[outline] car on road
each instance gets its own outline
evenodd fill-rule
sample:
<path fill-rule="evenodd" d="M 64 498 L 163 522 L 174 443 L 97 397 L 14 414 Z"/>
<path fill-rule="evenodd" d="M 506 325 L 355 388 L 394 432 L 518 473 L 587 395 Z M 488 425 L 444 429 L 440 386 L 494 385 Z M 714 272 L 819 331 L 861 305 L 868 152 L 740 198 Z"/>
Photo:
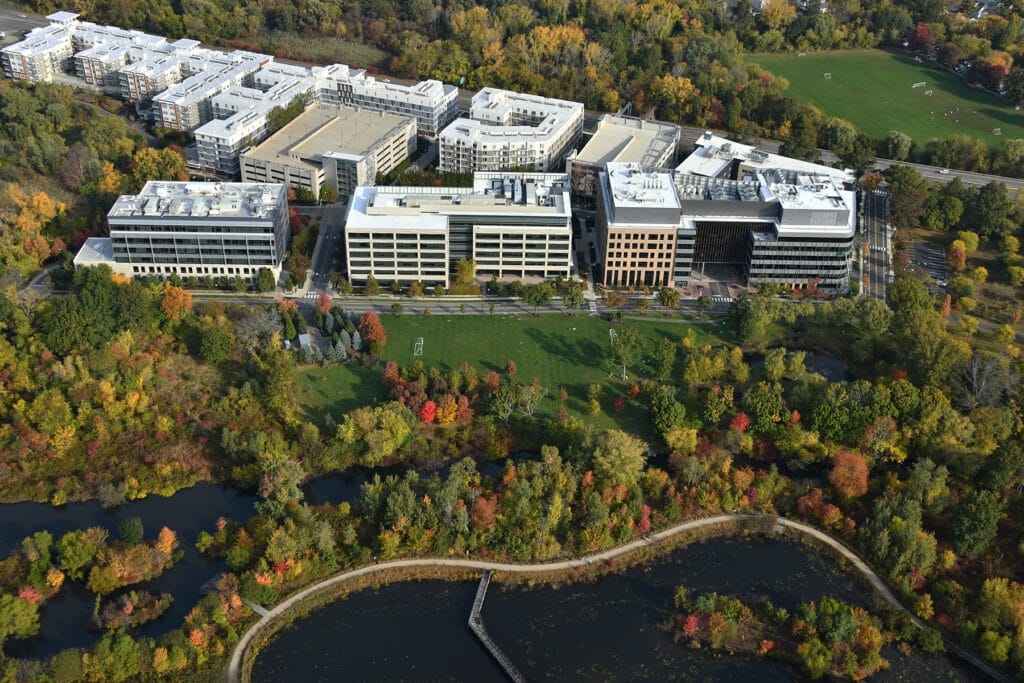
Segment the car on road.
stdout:
<path fill-rule="evenodd" d="M 23 13 L 18 14 L 19 18 L 26 18 L 26 15 Z"/>
<path fill-rule="evenodd" d="M 940 169 L 938 172 L 939 174 L 946 175 L 950 174 L 950 170 L 947 168 L 943 168 L 945 169 Z"/>

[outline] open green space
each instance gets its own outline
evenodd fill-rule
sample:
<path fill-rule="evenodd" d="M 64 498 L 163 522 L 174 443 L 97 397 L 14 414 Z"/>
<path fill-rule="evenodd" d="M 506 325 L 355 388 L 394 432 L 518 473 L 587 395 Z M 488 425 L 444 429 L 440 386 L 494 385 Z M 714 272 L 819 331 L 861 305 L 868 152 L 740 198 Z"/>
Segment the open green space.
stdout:
<path fill-rule="evenodd" d="M 614 325 L 602 319 L 585 316 L 544 315 L 540 316 L 394 316 L 389 314 L 380 316 L 388 334 L 384 360 L 391 360 L 406 368 L 418 359 L 428 367 L 456 368 L 464 361 L 477 368 L 481 376 L 492 369 L 503 373 L 508 360 L 516 362 L 518 381 L 529 382 L 535 377 L 550 392 L 541 409 L 550 413 L 558 409 L 558 391 L 564 387 L 568 395 L 566 406 L 569 411 L 586 417 L 589 422 L 603 427 L 621 426 L 649 434 L 645 411 L 635 402 L 629 400 L 621 413 L 614 412 L 613 403 L 638 376 L 633 371 L 625 383 L 606 361 L 610 330 L 634 325 L 648 340 L 649 349 L 662 338 L 677 343 L 692 327 L 701 341 L 718 339 L 723 333 L 724 323 L 696 324 L 652 320 L 622 322 Z M 338 422 L 346 411 L 386 398 L 380 384 L 380 367 L 373 370 L 350 366 L 335 366 L 324 368 L 306 368 L 301 371 L 300 397 L 305 417 L 322 425 L 328 413 Z M 587 387 L 593 383 L 602 384 L 601 413 L 592 417 L 587 409 Z M 422 356 L 414 356 L 414 344 L 421 336 L 424 340 Z M 644 376 L 650 374 L 639 364 L 633 370 Z"/>
<path fill-rule="evenodd" d="M 1003 140 L 1024 137 L 1024 116 L 985 91 L 970 86 L 965 80 L 926 61 L 917 62 L 913 56 L 877 50 L 849 50 L 806 54 L 802 57 L 793 53 L 752 55 L 749 60 L 790 81 L 789 95 L 813 104 L 827 113 L 848 120 L 874 138 L 882 138 L 891 130 L 901 130 L 921 144 L 932 138 L 946 138 L 956 134 L 966 134 L 998 147 Z M 1001 137 L 993 133 L 994 128 L 1001 128 Z M 926 86 L 915 88 L 911 86 L 922 81 Z M 831 79 L 824 78 L 824 73 L 831 73 Z"/>

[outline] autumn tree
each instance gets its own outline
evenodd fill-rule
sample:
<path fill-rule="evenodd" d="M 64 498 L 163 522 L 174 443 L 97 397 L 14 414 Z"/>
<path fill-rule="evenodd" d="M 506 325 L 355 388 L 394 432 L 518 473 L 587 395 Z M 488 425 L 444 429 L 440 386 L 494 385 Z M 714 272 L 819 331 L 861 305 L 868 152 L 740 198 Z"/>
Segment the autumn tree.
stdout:
<path fill-rule="evenodd" d="M 332 307 L 332 301 L 330 295 L 326 293 L 321 293 L 317 300 L 317 305 L 319 310 L 324 314 L 329 314 Z"/>
<path fill-rule="evenodd" d="M 368 311 L 360 318 L 359 331 L 363 342 L 369 345 L 370 353 L 375 356 L 379 356 L 382 354 L 386 344 L 387 338 L 386 332 L 377 314 L 373 311 Z"/>
<path fill-rule="evenodd" d="M 178 321 L 189 313 L 192 308 L 192 294 L 179 287 L 174 286 L 168 283 L 164 286 L 161 304 L 161 310 L 169 320 Z"/>
<path fill-rule="evenodd" d="M 829 476 L 829 480 L 841 495 L 848 498 L 857 498 L 865 494 L 868 489 L 868 469 L 865 459 L 861 454 L 844 449 L 837 452 L 833 459 L 833 467 Z"/>
<path fill-rule="evenodd" d="M 596 477 L 607 485 L 622 484 L 629 489 L 639 481 L 646 462 L 647 444 L 636 437 L 620 430 L 609 430 L 598 436 L 593 453 L 593 468 Z"/>
<path fill-rule="evenodd" d="M 948 261 L 953 272 L 958 274 L 963 272 L 966 267 L 966 245 L 960 240 L 954 240 L 949 248 Z"/>

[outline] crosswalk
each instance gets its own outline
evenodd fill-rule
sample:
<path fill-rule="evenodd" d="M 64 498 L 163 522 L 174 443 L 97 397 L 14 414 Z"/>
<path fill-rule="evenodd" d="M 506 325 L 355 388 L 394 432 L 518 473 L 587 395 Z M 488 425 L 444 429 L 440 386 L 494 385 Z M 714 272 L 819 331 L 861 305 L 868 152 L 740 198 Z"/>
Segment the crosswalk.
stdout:
<path fill-rule="evenodd" d="M 304 296 L 305 299 L 316 299 L 321 295 L 317 292 L 307 292 Z"/>
<path fill-rule="evenodd" d="M 712 300 L 718 302 L 730 303 L 734 300 L 732 297 L 720 295 L 712 295 Z"/>

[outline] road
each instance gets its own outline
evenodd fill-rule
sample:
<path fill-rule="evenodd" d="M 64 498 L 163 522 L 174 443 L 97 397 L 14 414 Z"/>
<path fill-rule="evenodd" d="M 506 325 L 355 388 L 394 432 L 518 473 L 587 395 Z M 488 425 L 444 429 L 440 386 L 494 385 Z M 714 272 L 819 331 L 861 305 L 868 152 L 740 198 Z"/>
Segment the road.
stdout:
<path fill-rule="evenodd" d="M 312 257 L 307 298 L 314 298 L 322 292 L 327 292 L 329 288 L 329 274 L 333 271 L 334 256 L 337 245 L 337 240 L 341 233 L 344 219 L 345 207 L 337 204 L 328 205 L 303 209 L 302 213 L 315 217 L 319 222 L 319 233 Z"/>
<path fill-rule="evenodd" d="M 43 16 L 15 10 L 0 9 L 0 31 L 6 33 L 6 37 L 0 41 L 0 46 L 5 46 L 22 40 L 25 33 L 34 28 L 48 25 L 49 21 Z"/>
<path fill-rule="evenodd" d="M 863 262 L 865 273 L 868 278 L 865 290 L 866 294 L 885 301 L 891 255 L 891 250 L 887 220 L 888 212 L 889 195 L 882 191 L 877 190 L 866 195 L 864 221 L 868 250 L 866 257 Z"/>
<path fill-rule="evenodd" d="M 442 558 L 427 558 L 389 561 L 352 570 L 321 581 L 293 595 L 270 610 L 246 630 L 236 645 L 227 669 L 227 680 L 231 683 L 241 682 L 242 661 L 249 644 L 258 633 L 283 614 L 313 594 L 356 578 L 395 569 L 418 567 L 450 567 L 513 573 L 530 573 L 572 570 L 608 561 L 687 532 L 711 526 L 761 519 L 772 522 L 822 543 L 838 553 L 861 575 L 884 600 L 900 610 L 908 613 L 917 628 L 927 628 L 926 624 L 907 610 L 870 566 L 843 543 L 820 530 L 802 523 L 769 515 L 726 514 L 685 522 L 614 548 L 580 558 L 546 563 L 518 564 Z M 950 641 L 948 647 L 976 665 L 987 666 L 986 662 L 980 660 Z M 1010 679 L 988 666 L 986 673 L 998 680 L 1010 683 Z"/>

